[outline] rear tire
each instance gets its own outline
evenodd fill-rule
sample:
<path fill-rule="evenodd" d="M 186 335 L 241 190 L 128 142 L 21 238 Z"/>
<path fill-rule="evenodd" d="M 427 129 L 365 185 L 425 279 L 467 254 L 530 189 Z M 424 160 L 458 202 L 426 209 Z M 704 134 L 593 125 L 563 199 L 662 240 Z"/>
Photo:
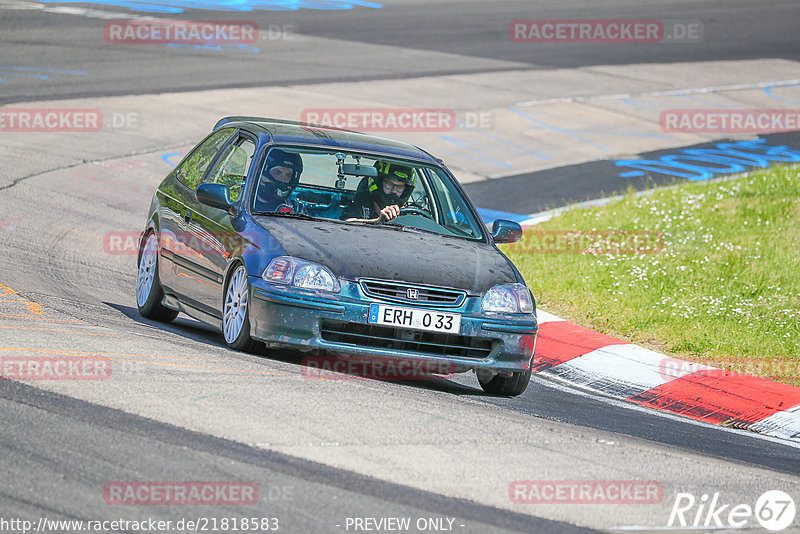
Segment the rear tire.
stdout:
<path fill-rule="evenodd" d="M 145 238 L 144 244 L 139 254 L 136 297 L 139 313 L 146 318 L 163 322 L 169 322 L 175 319 L 179 312 L 166 307 L 161 304 L 164 294 L 159 278 L 158 269 L 158 239 L 155 233 L 150 231 Z"/>
<path fill-rule="evenodd" d="M 521 394 L 525 391 L 529 384 L 532 372 L 530 368 L 526 371 L 514 372 L 509 376 L 503 376 L 499 374 L 488 377 L 482 372 L 475 372 L 481 386 L 484 391 L 489 394 L 501 396 L 517 396 Z"/>
<path fill-rule="evenodd" d="M 248 352 L 256 352 L 260 347 L 260 343 L 252 339 L 250 335 L 249 304 L 249 286 L 247 270 L 244 265 L 239 264 L 234 270 L 227 283 L 223 297 L 223 332 L 225 340 L 228 346 L 236 350 Z"/>

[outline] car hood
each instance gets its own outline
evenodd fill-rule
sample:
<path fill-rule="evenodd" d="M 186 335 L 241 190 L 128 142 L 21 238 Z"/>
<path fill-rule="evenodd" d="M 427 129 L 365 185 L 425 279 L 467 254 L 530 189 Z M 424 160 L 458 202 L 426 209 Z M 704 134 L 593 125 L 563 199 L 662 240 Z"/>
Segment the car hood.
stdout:
<path fill-rule="evenodd" d="M 473 295 L 483 295 L 492 285 L 517 282 L 516 274 L 509 261 L 491 245 L 462 239 L 358 224 L 349 224 L 263 216 L 255 220 L 276 239 L 288 255 L 322 264 L 343 279 L 375 278 L 462 289 Z"/>

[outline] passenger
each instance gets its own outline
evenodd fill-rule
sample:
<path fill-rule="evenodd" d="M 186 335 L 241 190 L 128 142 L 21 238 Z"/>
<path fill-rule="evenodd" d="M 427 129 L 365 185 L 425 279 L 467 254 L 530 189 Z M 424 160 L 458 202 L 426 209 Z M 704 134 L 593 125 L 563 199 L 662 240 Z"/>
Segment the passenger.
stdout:
<path fill-rule="evenodd" d="M 291 198 L 291 194 L 297 186 L 303 169 L 303 161 L 299 154 L 291 153 L 278 149 L 272 149 L 269 153 L 261 174 L 256 193 L 255 212 L 263 212 L 305 213 L 303 207 L 295 200 Z"/>
<path fill-rule="evenodd" d="M 399 216 L 401 207 L 407 202 L 414 189 L 416 181 L 413 168 L 406 166 L 377 160 L 374 165 L 377 170 L 377 177 L 362 180 L 350 205 L 346 207 L 342 214 L 341 219 L 349 221 L 380 220 L 389 221 Z"/>

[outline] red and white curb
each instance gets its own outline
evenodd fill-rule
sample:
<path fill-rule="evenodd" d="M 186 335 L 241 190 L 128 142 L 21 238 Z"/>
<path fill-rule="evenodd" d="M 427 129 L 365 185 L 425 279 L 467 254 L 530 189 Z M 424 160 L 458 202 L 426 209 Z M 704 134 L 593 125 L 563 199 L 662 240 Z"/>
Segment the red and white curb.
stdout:
<path fill-rule="evenodd" d="M 771 436 L 800 442 L 800 388 L 773 381 L 672 358 L 577 325 L 537 309 L 539 325 L 533 368 L 534 372 L 570 383 L 575 386 L 648 407 L 667 411 L 700 421 L 748 430 Z"/>

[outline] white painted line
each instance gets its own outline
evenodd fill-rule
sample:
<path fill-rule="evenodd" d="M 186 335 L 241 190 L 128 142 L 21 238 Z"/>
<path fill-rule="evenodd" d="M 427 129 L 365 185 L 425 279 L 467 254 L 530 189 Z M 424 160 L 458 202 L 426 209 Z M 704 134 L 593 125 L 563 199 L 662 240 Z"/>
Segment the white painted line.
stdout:
<path fill-rule="evenodd" d="M 147 15 L 141 15 L 133 13 L 115 12 L 88 8 L 84 8 L 68 6 L 49 6 L 36 2 L 13 0 L 0 0 L 0 9 L 11 10 L 36 10 L 49 13 L 73 15 L 104 20 L 124 19 L 135 20 L 170 20 Z"/>
<path fill-rule="evenodd" d="M 800 404 L 787 410 L 776 413 L 760 421 L 750 425 L 749 430 L 772 436 L 800 441 Z"/>
<path fill-rule="evenodd" d="M 539 373 L 532 376 L 532 380 L 544 386 L 606 403 L 617 407 L 665 418 L 685 424 L 714 429 L 720 432 L 727 432 L 737 434 L 742 437 L 747 437 L 755 439 L 759 439 L 800 449 L 800 441 L 788 441 L 782 438 L 731 427 L 725 427 L 697 420 L 670 412 L 643 406 L 606 395 L 597 395 L 596 391 L 591 391 L 554 376 L 545 376 L 545 373 Z"/>
<path fill-rule="evenodd" d="M 585 387 L 604 392 L 623 399 L 648 390 L 700 369 L 709 368 L 700 364 L 690 366 L 689 362 L 678 360 L 633 344 L 607 346 L 543 371 L 544 374 L 555 375 L 575 382 Z"/>
<path fill-rule="evenodd" d="M 565 321 L 565 319 L 560 318 L 554 315 L 540 309 L 537 309 L 536 312 L 537 320 L 538 324 L 544 324 L 542 323 L 561 321 Z"/>
<path fill-rule="evenodd" d="M 152 16 L 140 15 L 132 13 L 113 12 L 86 8 L 82 8 L 66 6 L 56 6 L 52 7 L 43 7 L 42 11 L 50 13 L 73 15 L 96 19 L 107 20 L 115 20 L 119 19 L 132 20 L 169 20 Z"/>
<path fill-rule="evenodd" d="M 525 101 L 515 104 L 515 107 L 527 107 L 557 103 L 588 102 L 598 100 L 618 100 L 630 98 L 636 98 L 666 96 L 679 96 L 754 89 L 762 89 L 766 87 L 775 87 L 796 85 L 800 85 L 800 79 L 792 79 L 776 81 L 716 86 L 697 88 L 691 88 L 635 93 L 628 93 L 557 98 Z"/>

